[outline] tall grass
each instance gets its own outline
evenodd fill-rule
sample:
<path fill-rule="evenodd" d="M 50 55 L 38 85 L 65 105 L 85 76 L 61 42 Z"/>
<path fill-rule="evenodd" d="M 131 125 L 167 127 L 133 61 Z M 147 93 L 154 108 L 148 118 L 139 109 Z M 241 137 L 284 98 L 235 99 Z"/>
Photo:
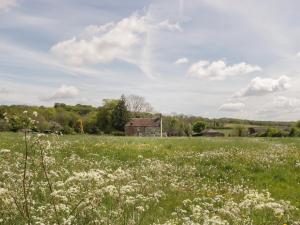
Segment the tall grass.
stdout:
<path fill-rule="evenodd" d="M 24 196 L 24 167 L 26 152 L 23 134 L 0 133 L 0 224 L 146 224 L 276 224 L 300 224 L 300 215 L 298 209 L 300 205 L 300 139 L 230 138 L 162 138 L 107 137 L 82 135 L 72 136 L 57 136 L 53 135 L 38 137 L 34 135 L 27 136 L 27 159 Z"/>

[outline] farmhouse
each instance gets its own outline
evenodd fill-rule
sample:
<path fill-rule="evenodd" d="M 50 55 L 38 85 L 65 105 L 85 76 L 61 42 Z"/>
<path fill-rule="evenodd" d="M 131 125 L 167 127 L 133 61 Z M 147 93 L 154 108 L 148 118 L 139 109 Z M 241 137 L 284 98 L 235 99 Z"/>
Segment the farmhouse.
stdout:
<path fill-rule="evenodd" d="M 125 135 L 128 136 L 160 136 L 161 134 L 161 119 L 160 117 L 157 117 L 153 118 L 134 118 L 129 121 L 125 126 Z"/>
<path fill-rule="evenodd" d="M 248 130 L 248 135 L 251 136 L 262 135 L 267 132 L 267 127 L 257 126 L 259 127 L 249 127 Z"/>
<path fill-rule="evenodd" d="M 208 129 L 204 130 L 201 134 L 202 136 L 213 137 L 221 137 L 225 136 L 224 133 L 218 131 L 213 129 Z"/>

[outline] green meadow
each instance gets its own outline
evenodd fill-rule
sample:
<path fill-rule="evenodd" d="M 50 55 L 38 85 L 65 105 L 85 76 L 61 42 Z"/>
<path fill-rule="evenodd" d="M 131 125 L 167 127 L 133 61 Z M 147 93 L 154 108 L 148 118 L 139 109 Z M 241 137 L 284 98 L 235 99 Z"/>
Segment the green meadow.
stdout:
<path fill-rule="evenodd" d="M 300 224 L 300 138 L 213 138 L 196 137 L 166 138 L 146 138 L 81 135 L 70 135 L 60 136 L 48 135 L 39 137 L 33 134 L 27 137 L 28 152 L 26 176 L 24 181 L 25 143 L 24 136 L 20 133 L 0 133 L 0 224 L 133 224 L 291 224 Z"/>

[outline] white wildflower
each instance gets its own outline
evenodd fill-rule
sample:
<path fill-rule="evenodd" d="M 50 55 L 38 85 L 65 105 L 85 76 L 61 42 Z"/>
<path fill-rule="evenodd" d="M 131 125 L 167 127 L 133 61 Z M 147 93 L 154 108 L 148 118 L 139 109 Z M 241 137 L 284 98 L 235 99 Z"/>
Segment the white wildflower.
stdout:
<path fill-rule="evenodd" d="M 9 153 L 12 152 L 8 149 L 2 149 L 1 148 L 0 153 Z"/>
<path fill-rule="evenodd" d="M 38 112 L 36 111 L 35 111 L 32 113 L 34 117 L 37 117 L 38 116 Z"/>

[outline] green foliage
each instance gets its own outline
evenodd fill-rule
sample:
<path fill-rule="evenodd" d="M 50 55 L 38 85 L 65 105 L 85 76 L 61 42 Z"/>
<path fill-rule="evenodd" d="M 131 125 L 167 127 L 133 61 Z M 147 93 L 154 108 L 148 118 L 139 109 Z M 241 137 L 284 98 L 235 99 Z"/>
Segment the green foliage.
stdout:
<path fill-rule="evenodd" d="M 92 111 L 84 117 L 83 118 L 84 133 L 93 134 L 97 134 L 101 132 L 97 126 L 97 113 L 96 111 Z"/>
<path fill-rule="evenodd" d="M 193 129 L 192 127 L 193 132 L 197 133 L 201 133 L 206 127 L 206 123 L 203 121 L 196 121 L 193 125 Z"/>
<path fill-rule="evenodd" d="M 246 133 L 246 130 L 244 126 L 242 125 L 239 125 L 235 126 L 234 130 L 236 131 L 234 132 L 236 136 L 240 137 L 245 136 L 246 136 L 245 131 Z"/>
<path fill-rule="evenodd" d="M 291 136 L 291 132 L 293 134 L 294 131 L 290 132 L 278 129 L 279 128 L 273 127 L 268 127 L 266 131 L 263 133 L 259 135 L 262 137 L 286 137 Z"/>
<path fill-rule="evenodd" d="M 6 131 L 11 130 L 11 124 L 5 120 L 4 119 L 0 119 L 0 133 L 2 131 Z"/>
<path fill-rule="evenodd" d="M 189 122 L 188 124 L 182 124 L 184 125 L 183 130 L 184 128 L 184 132 L 186 136 L 191 136 L 192 134 L 192 126 Z"/>
<path fill-rule="evenodd" d="M 38 122 L 33 130 L 40 132 L 51 132 L 68 134 L 83 133 L 96 134 L 105 133 L 109 134 L 113 131 L 123 131 L 125 123 L 129 120 L 130 114 L 126 109 L 124 96 L 122 96 L 121 100 L 117 99 L 103 99 L 103 106 L 98 108 L 91 106 L 78 104 L 74 106 L 63 104 L 65 103 L 55 103 L 54 107 L 41 107 L 17 105 L 7 106 L 0 106 L 0 131 L 12 131 L 16 132 L 21 130 L 24 127 L 20 118 L 22 117 L 23 111 L 27 111 L 30 116 L 33 112 L 37 112 L 38 116 L 34 119 Z M 9 122 L 4 119 L 4 114 L 10 115 Z"/>
<path fill-rule="evenodd" d="M 96 107 L 78 104 L 73 106 L 62 103 L 55 103 L 54 107 L 16 105 L 6 106 L 4 105 L 0 106 L 0 131 L 18 131 L 22 129 L 22 125 L 17 118 L 21 116 L 23 111 L 27 111 L 31 115 L 35 110 L 39 115 L 34 119 L 38 122 L 33 130 L 40 132 L 53 132 L 69 134 L 78 133 L 82 133 L 78 120 L 82 121 L 83 133 L 92 134 L 101 134 L 103 133 L 110 134 L 114 131 L 123 131 L 124 125 L 129 119 L 134 117 L 141 118 L 150 118 L 156 116 L 144 110 L 134 112 L 128 112 L 125 107 L 126 98 L 122 95 L 121 99 L 104 99 L 101 107 Z M 288 136 L 295 137 L 300 136 L 300 121 L 295 123 L 287 122 L 251 121 L 227 118 L 215 119 L 209 119 L 201 117 L 181 115 L 174 114 L 174 115 L 163 116 L 163 131 L 169 136 L 191 136 L 193 129 L 193 125 L 198 121 L 202 121 L 206 124 L 206 128 L 221 129 L 225 129 L 230 136 L 244 136 L 249 134 L 245 131 L 250 127 L 255 127 L 259 131 L 251 136 Z M 10 121 L 6 121 L 3 115 L 6 113 L 11 116 Z M 241 132 L 237 132 L 236 126 L 241 126 L 246 129 Z M 270 130 L 266 132 L 267 127 L 274 127 L 279 131 Z M 143 103 L 144 109 L 147 106 Z M 139 105 L 140 101 L 135 104 Z"/>
<path fill-rule="evenodd" d="M 288 132 L 283 131 L 276 128 L 270 128 L 268 131 L 268 136 L 271 137 L 286 137 L 288 136 Z"/>
<path fill-rule="evenodd" d="M 289 136 L 292 137 L 300 137 L 300 129 L 297 127 L 292 127 L 289 132 Z"/>
<path fill-rule="evenodd" d="M 178 118 L 172 117 L 167 117 L 163 119 L 164 127 L 164 131 L 166 131 L 168 136 L 178 136 L 179 130 L 179 122 Z"/>
<path fill-rule="evenodd" d="M 49 122 L 49 128 L 51 132 L 56 133 L 62 133 L 63 131 L 63 126 L 58 123 L 54 121 L 50 121 L 52 122 Z"/>
<path fill-rule="evenodd" d="M 125 124 L 129 121 L 129 116 L 130 118 L 129 112 L 127 109 L 125 96 L 123 95 L 122 95 L 116 106 L 114 108 L 112 114 L 112 123 L 114 128 L 119 131 L 124 131 Z"/>
<path fill-rule="evenodd" d="M 97 115 L 96 124 L 98 128 L 101 132 L 107 133 L 107 134 L 112 132 L 114 130 L 113 125 L 112 119 L 113 117 L 113 112 L 116 107 L 118 103 L 118 100 L 112 99 L 104 99 L 103 102 L 103 106 L 99 108 Z"/>
<path fill-rule="evenodd" d="M 45 152 L 47 157 L 47 170 L 52 171 L 48 178 L 53 185 L 53 195 L 60 210 L 58 216 L 62 225 L 65 218 L 70 218 L 71 224 L 96 224 L 104 219 L 103 224 L 168 224 L 185 224 L 188 217 L 189 223 L 204 224 L 203 219 L 220 223 L 237 225 L 242 224 L 297 224 L 300 217 L 300 211 L 289 206 L 300 207 L 299 179 L 300 145 L 300 139 L 296 138 L 216 138 L 169 138 L 99 137 L 92 135 L 66 135 L 54 137 L 50 135 L 42 137 L 51 142 L 51 148 Z M 24 139 L 20 134 L 10 133 L 0 133 L 0 169 L 6 173 L 0 173 L 1 191 L 0 206 L 1 224 L 22 224 L 26 223 L 11 199 L 12 195 L 18 202 L 23 203 L 22 199 L 20 169 L 23 164 Z M 31 188 L 28 197 L 31 207 L 32 223 L 56 224 L 50 196 L 42 171 L 38 170 L 41 160 L 33 161 L 33 152 L 30 159 L 31 173 L 29 178 L 35 180 L 27 186 Z M 76 207 L 75 216 L 70 217 L 70 213 Z M 139 211 L 136 206 L 143 206 L 144 211 Z M 163 193 L 163 198 L 158 198 L 158 193 Z M 128 200 L 134 200 L 134 204 L 128 204 Z M 155 202 L 149 201 L 155 196 Z M 141 204 L 144 199 L 146 205 Z"/>
<path fill-rule="evenodd" d="M 113 131 L 112 130 L 111 135 L 116 136 L 125 136 L 125 133 L 121 131 Z"/>
<path fill-rule="evenodd" d="M 112 110 L 114 110 L 107 107 L 103 107 L 98 110 L 96 121 L 96 125 L 99 130 L 105 133 L 109 133 L 113 130 L 112 121 Z"/>
<path fill-rule="evenodd" d="M 103 102 L 103 106 L 99 109 L 97 114 L 96 119 L 97 128 L 101 131 L 108 134 L 108 133 L 112 133 L 114 131 L 124 131 L 124 127 L 127 122 L 128 122 L 130 115 L 128 110 L 127 109 L 125 96 L 124 98 L 123 94 L 119 100 L 113 99 L 105 99 Z"/>

